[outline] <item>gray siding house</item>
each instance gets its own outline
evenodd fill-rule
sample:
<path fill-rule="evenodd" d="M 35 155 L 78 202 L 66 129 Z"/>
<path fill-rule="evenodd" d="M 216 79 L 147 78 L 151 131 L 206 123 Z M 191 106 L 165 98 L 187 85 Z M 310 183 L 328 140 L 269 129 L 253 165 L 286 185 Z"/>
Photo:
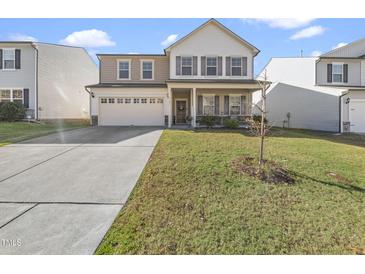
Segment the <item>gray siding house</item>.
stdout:
<path fill-rule="evenodd" d="M 86 51 L 82 48 L 35 42 L 0 42 L 0 102 L 8 101 L 21 102 L 26 108 L 28 117 L 36 119 L 89 119 L 89 95 L 84 91 L 84 86 L 91 81 L 97 81 L 98 77 L 98 68 Z"/>
<path fill-rule="evenodd" d="M 320 56 L 316 64 L 316 85 L 322 87 L 339 88 L 344 89 L 340 97 L 340 124 L 341 132 L 365 132 L 365 38 L 364 38 L 329 52 Z"/>

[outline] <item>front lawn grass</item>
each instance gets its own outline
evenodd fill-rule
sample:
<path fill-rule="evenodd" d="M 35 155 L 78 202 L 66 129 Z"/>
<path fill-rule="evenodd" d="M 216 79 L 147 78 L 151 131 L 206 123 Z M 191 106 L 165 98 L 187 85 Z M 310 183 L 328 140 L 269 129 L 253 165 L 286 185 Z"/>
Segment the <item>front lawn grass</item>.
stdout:
<path fill-rule="evenodd" d="M 60 131 L 79 128 L 89 126 L 88 121 L 76 120 L 78 121 L 58 121 L 37 123 L 19 122 L 0 122 L 0 146 L 12 143 L 18 142 L 37 137 Z"/>
<path fill-rule="evenodd" d="M 295 185 L 270 184 L 264 183 L 243 174 L 237 174 L 231 167 L 231 160 L 243 155 L 257 157 L 259 139 L 238 131 L 188 131 L 168 130 L 164 132 L 132 194 L 96 252 L 98 254 L 353 254 L 354 250 L 365 246 L 365 137 L 357 135 L 335 136 L 329 133 L 275 129 L 266 141 L 266 158 L 275 162 L 297 175 Z M 339 177 L 328 175 L 335 174 Z"/>

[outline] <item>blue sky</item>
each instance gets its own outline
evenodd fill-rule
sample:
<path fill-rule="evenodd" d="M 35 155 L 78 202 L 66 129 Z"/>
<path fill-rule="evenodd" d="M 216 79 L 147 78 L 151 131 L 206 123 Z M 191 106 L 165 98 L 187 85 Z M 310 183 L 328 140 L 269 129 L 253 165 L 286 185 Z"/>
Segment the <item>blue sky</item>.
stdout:
<path fill-rule="evenodd" d="M 35 39 L 42 42 L 61 43 L 86 47 L 92 56 L 96 53 L 162 53 L 167 44 L 166 38 L 171 42 L 182 37 L 207 20 L 196 18 L 192 19 L 0 19 L 0 40 L 14 40 Z M 299 56 L 302 49 L 304 57 L 326 52 L 341 43 L 347 43 L 365 37 L 365 19 L 231 19 L 222 19 L 216 19 L 261 50 L 255 61 L 255 73 L 259 72 L 271 57 Z"/>

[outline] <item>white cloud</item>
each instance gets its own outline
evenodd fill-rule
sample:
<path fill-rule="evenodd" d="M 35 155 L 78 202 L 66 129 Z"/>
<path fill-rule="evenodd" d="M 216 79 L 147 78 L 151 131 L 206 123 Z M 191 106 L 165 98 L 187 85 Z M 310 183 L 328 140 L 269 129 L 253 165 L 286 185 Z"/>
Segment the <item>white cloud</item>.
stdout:
<path fill-rule="evenodd" d="M 106 32 L 100 30 L 94 29 L 89 29 L 91 30 L 86 30 L 74 32 L 66 37 L 66 38 L 61 40 L 60 43 L 67 45 L 73 46 L 77 46 L 91 48 L 104 47 L 115 46 L 116 44 Z"/>
<path fill-rule="evenodd" d="M 324 33 L 326 29 L 324 27 L 320 26 L 313 26 L 306 28 L 299 31 L 290 37 L 291 40 L 295 40 L 307 38 L 320 35 Z"/>
<path fill-rule="evenodd" d="M 264 23 L 268 25 L 268 26 L 272 28 L 289 29 L 293 29 L 303 27 L 308 25 L 313 21 L 316 19 L 312 18 L 263 18 L 261 19 L 242 19 L 243 22 L 252 23 Z"/>
<path fill-rule="evenodd" d="M 321 55 L 323 53 L 321 51 L 315 50 L 311 53 L 312 58 L 313 57 L 317 57 Z"/>
<path fill-rule="evenodd" d="M 342 47 L 347 45 L 349 43 L 341 42 L 339 43 L 335 46 L 332 47 L 332 50 Z"/>
<path fill-rule="evenodd" d="M 16 34 L 13 34 L 9 35 L 9 39 L 15 41 L 27 41 L 36 42 L 39 40 L 35 38 L 35 37 L 23 34 L 19 34 L 20 33 Z"/>
<path fill-rule="evenodd" d="M 173 43 L 177 40 L 178 34 L 172 34 L 170 35 L 163 41 L 161 43 L 162 46 L 167 46 Z"/>

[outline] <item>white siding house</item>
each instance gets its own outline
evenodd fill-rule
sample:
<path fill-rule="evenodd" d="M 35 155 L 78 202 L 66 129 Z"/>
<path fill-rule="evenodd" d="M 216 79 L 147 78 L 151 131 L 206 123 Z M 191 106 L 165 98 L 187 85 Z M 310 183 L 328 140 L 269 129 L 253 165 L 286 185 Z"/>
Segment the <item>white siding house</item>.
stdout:
<path fill-rule="evenodd" d="M 267 101 L 268 120 L 277 127 L 285 127 L 338 132 L 340 124 L 340 113 L 339 108 L 340 96 L 343 90 L 316 86 L 316 75 L 315 71 L 317 58 L 272 58 L 257 78 L 262 78 L 265 69 L 268 79 L 272 84 L 268 90 Z M 260 105 L 260 92 L 254 92 L 253 103 Z M 254 114 L 259 114 L 258 108 L 254 108 Z"/>

